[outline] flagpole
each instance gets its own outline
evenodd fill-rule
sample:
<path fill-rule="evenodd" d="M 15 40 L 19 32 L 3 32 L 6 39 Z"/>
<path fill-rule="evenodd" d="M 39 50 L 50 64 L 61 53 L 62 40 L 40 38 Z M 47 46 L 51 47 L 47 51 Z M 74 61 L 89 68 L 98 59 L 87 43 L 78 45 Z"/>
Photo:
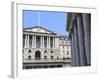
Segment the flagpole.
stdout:
<path fill-rule="evenodd" d="M 40 26 L 40 11 L 38 11 L 38 26 Z"/>

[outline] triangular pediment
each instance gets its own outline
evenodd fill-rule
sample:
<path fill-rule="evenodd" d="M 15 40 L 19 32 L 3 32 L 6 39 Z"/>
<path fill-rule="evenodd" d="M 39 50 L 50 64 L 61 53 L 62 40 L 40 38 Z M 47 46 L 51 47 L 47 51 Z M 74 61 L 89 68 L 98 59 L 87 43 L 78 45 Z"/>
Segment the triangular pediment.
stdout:
<path fill-rule="evenodd" d="M 49 30 L 42 27 L 36 26 L 35 27 L 25 28 L 24 31 L 28 31 L 33 32 L 42 33 L 55 34 L 57 34 Z"/>

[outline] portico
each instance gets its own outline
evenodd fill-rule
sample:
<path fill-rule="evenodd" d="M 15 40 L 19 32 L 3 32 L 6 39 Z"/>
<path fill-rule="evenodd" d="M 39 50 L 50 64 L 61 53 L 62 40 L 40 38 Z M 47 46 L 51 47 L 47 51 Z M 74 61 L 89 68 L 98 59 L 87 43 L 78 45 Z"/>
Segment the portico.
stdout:
<path fill-rule="evenodd" d="M 23 42 L 24 42 L 23 45 L 24 48 L 54 48 L 55 46 L 55 35 L 52 36 L 50 35 L 51 36 L 47 35 L 49 36 L 45 35 L 47 36 L 39 35 L 25 34 L 24 33 Z"/>

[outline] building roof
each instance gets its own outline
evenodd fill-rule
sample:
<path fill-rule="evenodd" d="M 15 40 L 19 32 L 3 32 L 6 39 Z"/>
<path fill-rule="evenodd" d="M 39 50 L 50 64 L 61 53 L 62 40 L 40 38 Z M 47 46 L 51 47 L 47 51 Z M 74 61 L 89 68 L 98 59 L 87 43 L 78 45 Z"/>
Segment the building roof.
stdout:
<path fill-rule="evenodd" d="M 34 32 L 45 33 L 57 35 L 55 34 L 58 34 L 45 28 L 40 26 L 33 26 L 35 27 L 24 28 L 24 31 L 27 32 Z M 40 31 L 34 31 L 34 29 L 40 29 Z"/>

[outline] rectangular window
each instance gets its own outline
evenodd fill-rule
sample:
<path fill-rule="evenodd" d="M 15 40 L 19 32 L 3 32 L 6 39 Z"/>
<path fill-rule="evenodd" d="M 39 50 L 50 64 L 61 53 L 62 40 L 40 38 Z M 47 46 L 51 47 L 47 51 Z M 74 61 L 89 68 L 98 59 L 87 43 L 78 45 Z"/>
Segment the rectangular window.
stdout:
<path fill-rule="evenodd" d="M 69 51 L 67 51 L 67 55 L 69 55 Z"/>
<path fill-rule="evenodd" d="M 62 46 L 63 48 L 64 50 L 64 46 Z"/>

